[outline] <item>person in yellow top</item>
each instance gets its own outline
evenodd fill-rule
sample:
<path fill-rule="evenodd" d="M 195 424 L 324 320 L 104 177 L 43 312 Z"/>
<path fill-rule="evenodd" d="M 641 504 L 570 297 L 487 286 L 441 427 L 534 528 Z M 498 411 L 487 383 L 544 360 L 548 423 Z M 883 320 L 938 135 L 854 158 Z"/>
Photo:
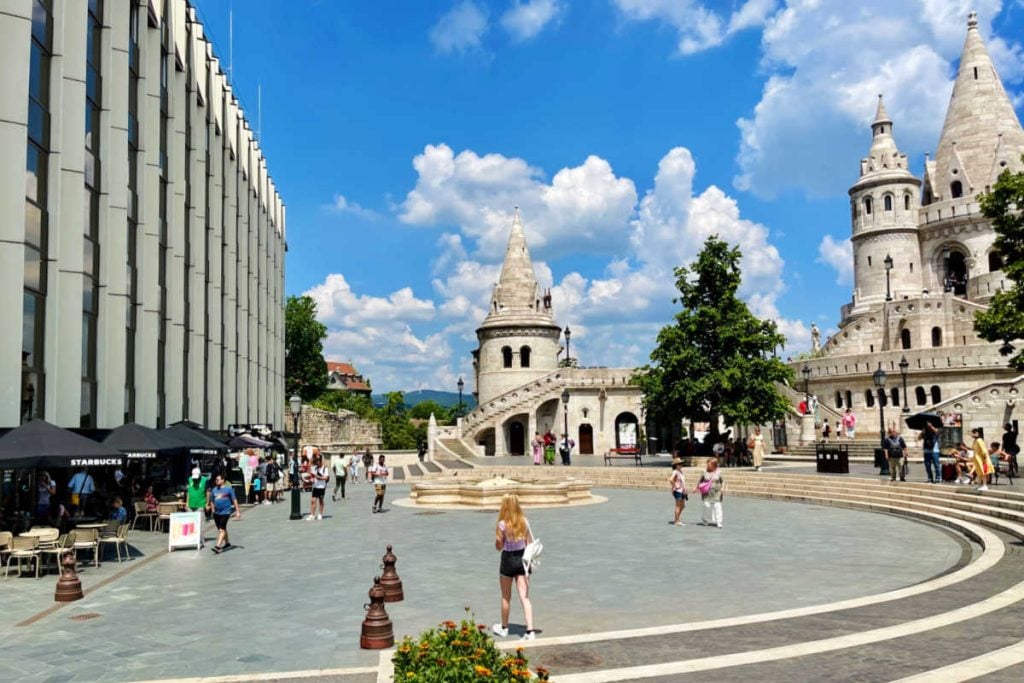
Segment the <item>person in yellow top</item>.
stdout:
<path fill-rule="evenodd" d="M 988 491 L 987 485 L 988 479 L 992 472 L 992 468 L 988 453 L 988 449 L 982 437 L 979 429 L 975 428 L 970 432 L 974 440 L 972 445 L 973 457 L 973 469 L 978 478 L 980 485 L 977 489 L 979 491 Z"/>

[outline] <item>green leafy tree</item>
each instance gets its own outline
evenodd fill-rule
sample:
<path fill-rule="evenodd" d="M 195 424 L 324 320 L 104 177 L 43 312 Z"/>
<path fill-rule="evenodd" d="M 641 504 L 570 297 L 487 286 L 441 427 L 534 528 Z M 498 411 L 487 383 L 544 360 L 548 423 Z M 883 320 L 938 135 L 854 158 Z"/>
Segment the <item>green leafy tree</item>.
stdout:
<path fill-rule="evenodd" d="M 983 215 L 990 219 L 997 235 L 994 245 L 1003 260 L 1002 270 L 1013 284 L 1010 288 L 995 293 L 987 310 L 978 313 L 975 318 L 975 330 L 984 339 L 991 342 L 1004 342 L 1001 353 L 1010 356 L 1009 364 L 1016 369 L 1024 369 L 1024 352 L 1016 352 L 1010 341 L 1024 339 L 1024 216 L 1019 209 L 1024 206 L 1024 172 L 1012 173 L 1007 170 L 1001 174 L 991 191 L 982 195 L 979 202 Z"/>
<path fill-rule="evenodd" d="M 365 419 L 378 419 L 377 412 L 368 396 L 361 394 L 355 394 L 340 390 L 327 390 L 311 402 L 314 407 L 333 412 L 340 410 L 347 410 L 355 413 Z"/>
<path fill-rule="evenodd" d="M 685 417 L 710 422 L 712 433 L 716 433 L 719 415 L 729 424 L 761 424 L 783 417 L 790 405 L 777 389 L 775 383 L 790 380 L 792 373 L 786 365 L 771 354 L 786 339 L 778 331 L 775 323 L 756 318 L 737 294 L 741 282 L 740 251 L 713 235 L 706 241 L 691 270 L 681 267 L 674 269 L 679 297 L 673 301 L 682 305 L 673 324 L 665 326 L 658 335 L 657 346 L 651 354 L 651 364 L 641 369 L 635 380 L 644 392 L 644 406 L 648 414 L 665 423 L 677 422 Z"/>
<path fill-rule="evenodd" d="M 323 355 L 323 342 L 327 336 L 326 326 L 316 320 L 317 307 L 313 299 L 307 296 L 289 296 L 286 303 L 285 314 L 285 361 L 286 397 L 297 394 L 305 401 L 309 402 L 317 398 L 325 391 L 327 384 L 326 364 Z"/>
<path fill-rule="evenodd" d="M 413 419 L 428 420 L 431 414 L 434 414 L 435 418 L 439 424 L 452 424 L 457 407 L 446 407 L 433 400 L 424 400 L 409 409 L 409 417 Z"/>
<path fill-rule="evenodd" d="M 385 395 L 385 405 L 377 411 L 381 425 L 382 439 L 385 449 L 389 450 L 412 449 L 418 445 L 416 427 L 410 422 L 403 392 L 390 392 Z"/>

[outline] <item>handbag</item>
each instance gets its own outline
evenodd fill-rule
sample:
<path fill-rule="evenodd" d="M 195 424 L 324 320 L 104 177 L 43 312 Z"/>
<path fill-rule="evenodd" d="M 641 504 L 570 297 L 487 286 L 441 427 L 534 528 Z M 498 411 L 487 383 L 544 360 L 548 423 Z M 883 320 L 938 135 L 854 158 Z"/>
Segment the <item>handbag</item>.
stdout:
<path fill-rule="evenodd" d="M 713 480 L 708 479 L 700 481 L 697 488 L 701 495 L 705 496 L 709 494 L 713 485 Z"/>
<path fill-rule="evenodd" d="M 534 567 L 540 566 L 539 558 L 543 550 L 543 545 L 539 538 L 535 537 L 527 520 L 527 527 L 532 540 L 527 545 L 523 553 L 523 565 L 526 572 L 529 575 Z"/>

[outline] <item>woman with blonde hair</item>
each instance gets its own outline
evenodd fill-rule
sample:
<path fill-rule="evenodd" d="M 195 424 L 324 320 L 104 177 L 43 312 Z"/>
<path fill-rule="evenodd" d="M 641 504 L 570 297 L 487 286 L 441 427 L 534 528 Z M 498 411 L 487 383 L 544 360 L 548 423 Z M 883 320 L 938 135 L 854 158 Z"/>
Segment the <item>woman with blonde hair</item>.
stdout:
<path fill-rule="evenodd" d="M 499 571 L 501 594 L 501 622 L 493 625 L 492 630 L 496 636 L 505 637 L 510 633 L 508 629 L 512 585 L 514 581 L 526 616 L 526 630 L 522 640 L 533 640 L 535 636 L 533 621 L 532 605 L 529 596 L 529 578 L 523 564 L 523 556 L 526 546 L 534 539 L 528 520 L 524 515 L 517 496 L 513 494 L 507 494 L 503 496 L 495 533 L 495 549 L 501 552 Z"/>

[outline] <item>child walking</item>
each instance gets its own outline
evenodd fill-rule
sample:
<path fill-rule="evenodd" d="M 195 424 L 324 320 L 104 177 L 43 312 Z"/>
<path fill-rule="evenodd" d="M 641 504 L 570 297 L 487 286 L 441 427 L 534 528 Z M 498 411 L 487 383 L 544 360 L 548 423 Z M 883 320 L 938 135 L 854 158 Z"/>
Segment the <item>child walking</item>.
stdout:
<path fill-rule="evenodd" d="M 673 471 L 668 479 L 675 502 L 674 526 L 685 526 L 680 520 L 682 511 L 685 507 L 685 503 L 688 498 L 684 476 L 682 471 L 683 461 L 678 458 L 672 460 Z"/>
<path fill-rule="evenodd" d="M 701 475 L 700 480 L 694 492 L 700 492 L 703 501 L 702 525 L 712 525 L 722 529 L 723 524 L 722 507 L 722 502 L 724 495 L 724 482 L 718 471 L 718 462 L 716 458 L 710 458 L 707 462 L 705 471 Z"/>

